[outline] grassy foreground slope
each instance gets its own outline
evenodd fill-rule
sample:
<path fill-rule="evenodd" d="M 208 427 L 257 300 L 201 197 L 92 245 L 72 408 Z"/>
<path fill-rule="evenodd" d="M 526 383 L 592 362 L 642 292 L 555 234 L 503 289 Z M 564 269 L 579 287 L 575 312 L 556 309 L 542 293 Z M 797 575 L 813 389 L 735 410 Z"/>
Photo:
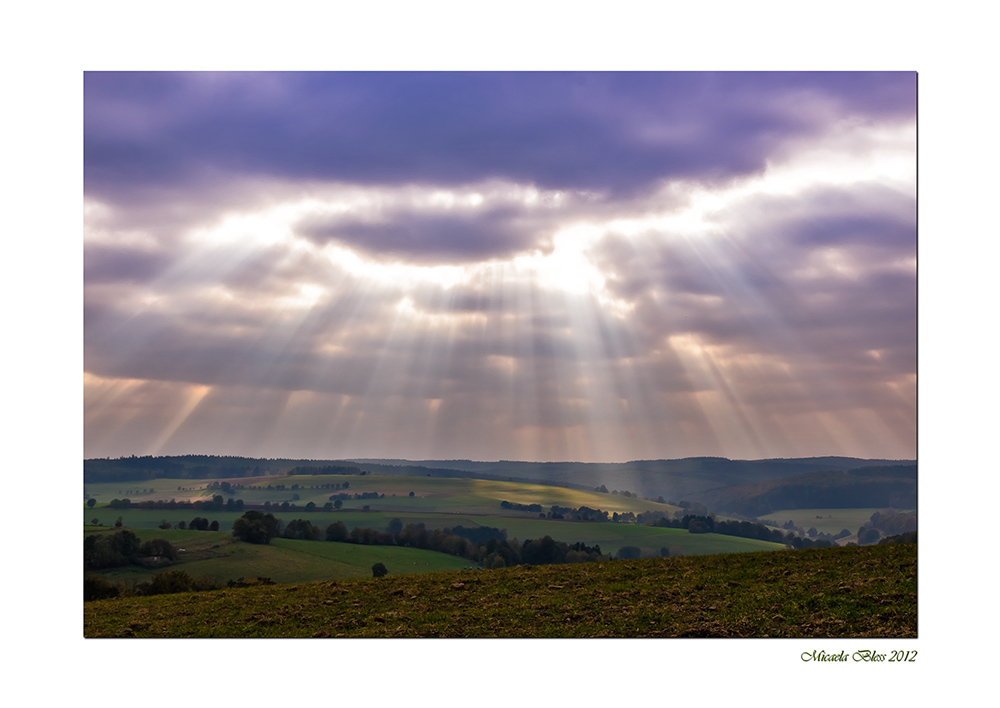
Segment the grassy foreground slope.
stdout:
<path fill-rule="evenodd" d="M 95 601 L 84 603 L 84 637 L 861 637 L 915 637 L 917 632 L 917 552 L 915 544 L 887 545 L 514 568 L 264 586 L 208 592 Z"/>

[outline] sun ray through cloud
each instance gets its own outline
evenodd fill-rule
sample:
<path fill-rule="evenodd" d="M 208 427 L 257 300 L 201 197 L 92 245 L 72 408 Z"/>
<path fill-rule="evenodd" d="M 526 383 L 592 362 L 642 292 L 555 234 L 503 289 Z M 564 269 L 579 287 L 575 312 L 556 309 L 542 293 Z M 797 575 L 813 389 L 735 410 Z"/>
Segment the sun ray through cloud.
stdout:
<path fill-rule="evenodd" d="M 88 456 L 189 450 L 324 457 L 376 456 L 605 461 L 703 454 L 740 457 L 833 454 L 906 458 L 916 454 L 916 78 L 910 73 L 433 73 L 187 74 L 90 72 L 85 76 L 84 341 L 85 444 Z"/>

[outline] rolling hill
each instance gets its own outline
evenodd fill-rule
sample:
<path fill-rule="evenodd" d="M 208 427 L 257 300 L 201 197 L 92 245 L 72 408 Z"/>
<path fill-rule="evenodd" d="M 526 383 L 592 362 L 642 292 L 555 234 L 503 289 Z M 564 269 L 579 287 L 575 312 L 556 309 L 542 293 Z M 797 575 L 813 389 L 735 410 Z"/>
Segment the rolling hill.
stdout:
<path fill-rule="evenodd" d="M 616 463 L 550 462 L 543 463 L 514 461 L 482 462 L 467 460 L 428 460 L 414 461 L 389 459 L 303 460 L 190 455 L 170 457 L 138 457 L 84 460 L 84 483 L 138 481 L 165 478 L 190 479 L 235 479 L 264 475 L 284 475 L 297 468 L 333 467 L 356 474 L 446 478 L 473 478 L 553 485 L 590 491 L 603 485 L 609 491 L 624 490 L 642 498 L 702 502 L 715 511 L 718 504 L 730 504 L 738 495 L 758 494 L 769 485 L 780 487 L 779 480 L 794 478 L 793 487 L 803 475 L 814 474 L 819 481 L 828 473 L 829 481 L 815 483 L 845 495 L 847 487 L 859 487 L 850 506 L 885 506 L 889 503 L 865 499 L 887 499 L 897 494 L 914 496 L 916 461 L 880 460 L 838 457 L 744 460 L 704 457 L 669 460 L 645 460 Z M 912 468 L 913 484 L 889 480 L 896 472 L 884 473 L 874 471 L 902 466 Z M 862 468 L 870 471 L 846 475 Z M 771 508 L 791 508 L 780 504 Z M 804 506 L 829 506 L 810 503 Z"/>

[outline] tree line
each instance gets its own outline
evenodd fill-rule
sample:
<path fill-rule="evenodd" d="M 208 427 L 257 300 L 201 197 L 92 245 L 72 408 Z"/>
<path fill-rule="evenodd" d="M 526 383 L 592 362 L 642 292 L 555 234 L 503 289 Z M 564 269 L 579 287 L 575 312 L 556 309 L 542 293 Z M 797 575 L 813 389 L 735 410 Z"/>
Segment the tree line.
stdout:
<path fill-rule="evenodd" d="M 251 510 L 234 522 L 233 537 L 251 543 L 269 543 L 271 539 L 279 537 L 302 540 L 353 543 L 361 545 L 391 545 L 429 550 L 465 558 L 484 568 L 609 560 L 598 545 L 589 546 L 583 543 L 568 543 L 554 540 L 548 536 L 538 539 L 528 539 L 522 543 L 515 539 L 508 539 L 505 530 L 490 527 L 466 528 L 459 526 L 449 528 L 428 530 L 422 522 L 405 524 L 400 519 L 392 519 L 386 532 L 370 528 L 356 527 L 349 531 L 343 521 L 334 522 L 323 529 L 306 519 L 294 519 L 286 524 L 269 513 Z"/>
<path fill-rule="evenodd" d="M 129 508 L 160 510 L 168 510 L 185 509 L 215 511 L 241 511 L 245 508 L 243 500 L 230 498 L 226 499 L 221 495 L 214 495 L 212 500 L 204 500 L 192 501 L 171 499 L 170 501 L 160 500 L 146 500 L 139 502 L 132 502 L 129 498 L 119 499 L 112 499 L 108 504 L 109 508 L 120 509 L 131 509 Z M 97 501 L 92 498 L 88 501 L 88 506 L 92 508 L 96 504 L 90 503 Z"/>
<path fill-rule="evenodd" d="M 290 476 L 297 475 L 357 475 L 362 476 L 368 473 L 356 466 L 330 465 L 322 466 L 297 466 L 291 469 L 286 473 Z"/>
<path fill-rule="evenodd" d="M 692 533 L 712 533 L 780 543 L 796 549 L 830 547 L 834 545 L 830 540 L 822 538 L 818 539 L 803 538 L 791 531 L 787 532 L 750 521 L 720 520 L 711 515 L 705 516 L 686 514 L 681 519 L 662 517 L 645 524 L 656 527 L 685 529 Z"/>
<path fill-rule="evenodd" d="M 901 536 L 909 534 L 915 539 L 917 528 L 917 512 L 897 512 L 892 509 L 888 509 L 884 512 L 875 511 L 868 521 L 861 525 L 858 530 L 858 545 L 867 545 L 879 543 L 887 537 Z"/>

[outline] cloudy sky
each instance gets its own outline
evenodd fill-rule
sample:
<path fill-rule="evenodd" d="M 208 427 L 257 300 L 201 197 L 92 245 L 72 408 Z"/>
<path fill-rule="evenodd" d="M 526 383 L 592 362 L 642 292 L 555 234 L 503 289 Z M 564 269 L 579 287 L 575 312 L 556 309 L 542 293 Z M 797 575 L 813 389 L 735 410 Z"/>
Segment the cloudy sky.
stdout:
<path fill-rule="evenodd" d="M 378 457 L 609 461 L 706 455 L 747 458 L 835 455 L 889 458 L 916 457 L 916 75 L 912 73 L 444 73 L 168 74 L 87 72 L 84 84 L 84 455 L 95 456 L 198 453 L 306 457 Z"/>

